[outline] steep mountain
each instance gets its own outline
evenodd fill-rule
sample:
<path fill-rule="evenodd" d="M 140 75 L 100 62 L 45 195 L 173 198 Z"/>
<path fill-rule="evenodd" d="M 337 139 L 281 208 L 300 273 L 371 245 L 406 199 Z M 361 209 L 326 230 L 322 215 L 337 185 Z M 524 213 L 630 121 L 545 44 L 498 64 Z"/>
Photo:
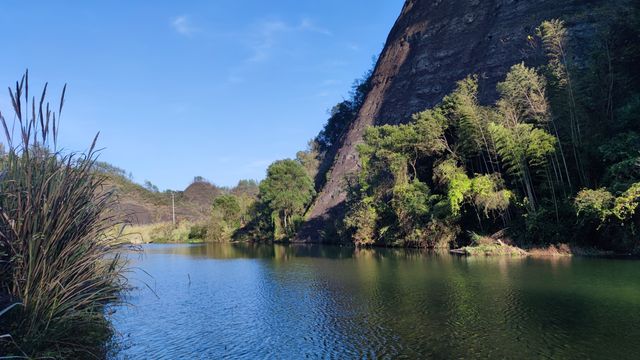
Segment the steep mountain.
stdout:
<path fill-rule="evenodd" d="M 300 232 L 297 241 L 316 242 L 321 240 L 321 234 L 327 234 L 333 221 L 343 216 L 343 205 L 346 198 L 345 177 L 359 168 L 356 146 L 361 140 L 365 129 L 372 125 L 405 123 L 415 113 L 435 105 L 454 89 L 456 82 L 471 74 L 479 74 L 479 100 L 484 104 L 491 104 L 497 99 L 496 84 L 503 79 L 509 68 L 516 63 L 524 62 L 530 66 L 536 66 L 544 60 L 540 44 L 535 39 L 536 28 L 542 21 L 557 18 L 564 20 L 574 44 L 589 43 L 583 40 L 596 36 L 598 23 L 603 15 L 600 11 L 603 6 L 629 2 L 619 0 L 407 0 L 398 19 L 392 29 L 377 63 L 372 78 L 372 86 L 356 119 L 351 125 L 334 160 L 325 185 L 308 213 L 308 221 Z M 584 48 L 574 48 L 570 52 L 577 62 L 588 50 Z"/>

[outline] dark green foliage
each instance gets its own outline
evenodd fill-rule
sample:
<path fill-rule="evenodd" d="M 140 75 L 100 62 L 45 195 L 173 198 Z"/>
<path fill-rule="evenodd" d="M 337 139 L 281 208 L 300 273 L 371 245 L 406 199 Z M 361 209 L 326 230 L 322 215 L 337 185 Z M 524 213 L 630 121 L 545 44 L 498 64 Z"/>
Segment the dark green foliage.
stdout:
<path fill-rule="evenodd" d="M 497 111 L 479 106 L 476 99 L 477 78 L 470 77 L 458 83 L 458 89 L 444 100 L 442 105 L 415 115 L 410 124 L 394 126 L 387 125 L 368 129 L 365 133 L 364 142 L 359 148 L 363 168 L 357 179 L 352 181 L 348 204 L 349 209 L 345 222 L 345 234 L 355 236 L 357 244 L 375 244 L 413 246 L 447 246 L 455 241 L 460 232 L 460 223 L 468 222 L 466 218 L 470 216 L 482 228 L 487 222 L 491 227 L 494 219 L 502 219 L 514 198 L 514 193 L 506 188 L 502 176 L 498 173 L 500 150 L 504 150 L 504 155 L 514 156 L 515 147 L 521 149 L 511 166 L 516 176 L 523 172 L 522 164 L 539 166 L 549 147 L 553 150 L 553 138 L 544 143 L 543 131 L 528 123 L 516 128 L 529 130 L 512 135 L 513 130 L 500 126 L 509 138 L 498 146 L 491 127 L 499 127 L 493 121 L 500 118 Z"/>
<path fill-rule="evenodd" d="M 239 229 L 241 224 L 242 210 L 237 196 L 229 194 L 218 196 L 214 201 L 212 207 L 212 211 L 210 220 L 208 224 L 207 235 L 208 240 L 220 242 L 221 241 L 229 241 L 232 237 L 235 231 Z"/>
<path fill-rule="evenodd" d="M 201 237 L 197 238 L 217 242 L 230 241 L 236 239 L 236 233 L 256 218 L 256 202 L 259 190 L 258 183 L 254 180 L 240 180 L 239 183 L 225 194 L 217 196 L 213 201 L 210 218 L 203 230 L 197 227 L 191 231 L 200 231 Z"/>
<path fill-rule="evenodd" d="M 448 234 L 440 244 L 454 241 L 461 228 L 482 233 L 507 228 L 509 235 L 521 244 L 575 241 L 607 248 L 628 249 L 638 246 L 638 206 L 640 190 L 639 79 L 636 67 L 640 54 L 637 10 L 617 12 L 610 25 L 600 29 L 602 35 L 587 66 L 577 67 L 569 47 L 571 39 L 561 20 L 545 21 L 538 30 L 540 44 L 548 56 L 548 64 L 540 69 L 529 68 L 523 64 L 515 64 L 497 88 L 500 97 L 495 106 L 483 107 L 477 101 L 477 77 L 471 76 L 459 82 L 457 89 L 434 108 L 415 115 L 411 123 L 397 126 L 387 125 L 368 129 L 359 148 L 362 166 L 358 176 L 349 180 L 348 210 L 343 226 L 343 235 L 360 245 L 435 246 L 432 236 Z M 579 190 L 591 184 L 606 186 L 610 190 Z"/>
<path fill-rule="evenodd" d="M 362 245 L 418 246 L 444 246 L 453 241 L 460 231 L 455 222 L 464 201 L 471 199 L 471 180 L 463 171 L 459 172 L 455 160 L 445 161 L 434 167 L 433 159 L 454 154 L 446 134 L 454 120 L 447 115 L 460 114 L 451 101 L 447 109 L 439 108 L 416 114 L 410 124 L 394 126 L 389 125 L 367 129 L 364 138 L 365 142 L 359 148 L 362 164 L 362 170 L 357 179 L 352 180 L 348 200 L 348 211 L 344 226 L 345 235 L 354 237 L 357 244 Z"/>
<path fill-rule="evenodd" d="M 203 225 L 196 224 L 196 225 L 191 226 L 188 236 L 189 241 L 190 240 L 203 240 L 207 238 L 208 228 L 207 226 Z"/>
<path fill-rule="evenodd" d="M 348 100 L 346 100 L 336 105 L 331 109 L 329 118 L 323 129 L 317 136 L 315 140 L 318 144 L 321 151 L 326 152 L 336 146 L 339 146 L 340 141 L 346 132 L 346 131 L 357 115 L 356 109 L 353 102 Z"/>
<path fill-rule="evenodd" d="M 640 135 L 634 131 L 629 131 L 615 136 L 598 147 L 602 160 L 605 165 L 606 171 L 602 180 L 603 183 L 608 185 L 610 189 L 619 194 L 627 189 L 634 183 L 640 181 Z"/>
<path fill-rule="evenodd" d="M 576 209 L 579 216 L 585 219 L 596 219 L 599 221 L 604 221 L 612 215 L 612 211 L 615 201 L 615 197 L 605 189 L 592 190 L 586 189 L 580 192 L 576 197 L 575 202 Z"/>
<path fill-rule="evenodd" d="M 371 87 L 373 71 L 369 70 L 361 79 L 354 82 L 349 98 L 337 104 L 331 109 L 329 118 L 321 131 L 311 143 L 309 149 L 298 157 L 306 168 L 313 169 L 309 174 L 315 174 L 312 178 L 315 184 L 315 188 L 318 192 L 325 184 L 327 174 L 349 128 L 356 118 Z"/>
<path fill-rule="evenodd" d="M 232 240 L 237 241 L 260 242 L 270 242 L 274 240 L 274 225 L 271 216 L 270 210 L 266 204 L 260 201 L 254 201 L 248 210 L 248 219 L 250 220 L 233 234 Z"/>
<path fill-rule="evenodd" d="M 232 195 L 223 195 L 216 198 L 213 203 L 213 211 L 218 212 L 224 221 L 228 223 L 232 226 L 237 227 L 240 225 L 241 212 L 242 210 L 239 202 L 236 196 Z"/>
<path fill-rule="evenodd" d="M 341 102 L 333 107 L 330 112 L 330 117 L 324 127 L 318 135 L 315 140 L 318 146 L 318 150 L 325 153 L 331 151 L 334 147 L 339 146 L 342 139 L 349 127 L 353 122 L 365 99 L 371 87 L 371 83 L 372 71 L 368 71 L 360 80 L 356 80 L 352 88 L 349 99 Z"/>
<path fill-rule="evenodd" d="M 575 207 L 578 213 L 579 223 L 584 231 L 589 231 L 592 235 L 609 234 L 606 245 L 617 249 L 638 249 L 640 245 L 640 213 L 637 209 L 640 205 L 640 182 L 631 186 L 623 193 L 618 198 L 605 189 L 591 190 L 586 189 L 579 192 L 575 199 Z"/>
<path fill-rule="evenodd" d="M 313 183 L 305 168 L 299 161 L 287 159 L 274 162 L 268 169 L 266 179 L 260 183 L 258 198 L 246 210 L 250 221 L 241 221 L 241 226 L 233 235 L 234 240 L 243 241 L 285 241 L 295 234 L 298 227 L 303 220 L 303 216 L 315 193 Z"/>
<path fill-rule="evenodd" d="M 273 233 L 275 240 L 283 240 L 293 235 L 315 193 L 313 183 L 302 165 L 296 161 L 287 159 L 274 162 L 268 169 L 266 179 L 261 182 L 260 186 L 259 199 L 265 206 L 265 210 L 269 211 L 274 229 Z"/>

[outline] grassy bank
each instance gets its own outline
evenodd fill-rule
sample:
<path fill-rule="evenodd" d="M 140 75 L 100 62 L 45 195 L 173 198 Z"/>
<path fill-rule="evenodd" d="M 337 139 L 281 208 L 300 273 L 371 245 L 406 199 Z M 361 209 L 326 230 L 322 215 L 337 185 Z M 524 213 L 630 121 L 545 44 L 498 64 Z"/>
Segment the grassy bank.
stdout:
<path fill-rule="evenodd" d="M 165 243 L 200 243 L 204 242 L 203 233 L 199 230 L 203 227 L 194 223 L 185 221 L 180 223 L 175 226 L 169 222 L 125 227 L 122 234 L 122 240 L 127 243 L 134 244 Z"/>
<path fill-rule="evenodd" d="M 104 311 L 105 305 L 121 301 L 121 293 L 127 289 L 126 264 L 119 256 L 123 246 L 117 235 L 106 231 L 120 225 L 120 216 L 115 211 L 115 199 L 112 193 L 103 189 L 104 177 L 92 170 L 96 157 L 95 140 L 85 154 L 63 154 L 57 150 L 58 119 L 64 100 L 64 89 L 57 115 L 50 110 L 55 108 L 46 102 L 44 90 L 40 99 L 30 100 L 27 73 L 11 92 L 15 123 L 7 123 L 4 117 L 0 118 L 5 131 L 7 151 L 0 156 L 0 328 L 0 357 L 39 358 L 98 358 L 104 356 L 106 342 L 113 332 Z M 15 127 L 17 136 L 10 130 Z"/>
<path fill-rule="evenodd" d="M 507 236 L 505 231 L 500 231 L 490 236 L 485 236 L 479 235 L 473 232 L 469 233 L 471 240 L 471 245 L 457 249 L 451 250 L 451 253 L 469 256 L 513 256 L 520 257 L 524 256 L 541 257 L 560 257 L 583 256 L 609 256 L 615 253 L 591 247 L 580 246 L 564 243 L 556 244 L 552 244 L 545 246 L 534 246 L 520 247 L 513 245 L 513 240 Z"/>
<path fill-rule="evenodd" d="M 461 254 L 469 256 L 526 256 L 529 254 L 524 250 L 510 245 L 490 244 L 489 245 L 483 244 L 484 245 L 469 246 L 453 251 L 455 253 Z"/>
<path fill-rule="evenodd" d="M 567 244 L 553 244 L 546 247 L 529 247 L 525 249 L 505 244 L 496 243 L 490 244 L 479 244 L 465 247 L 451 251 L 451 253 L 469 256 L 510 256 L 553 257 L 589 256 L 610 256 L 615 255 L 614 252 L 601 250 L 594 248 L 589 248 L 574 246 Z"/>

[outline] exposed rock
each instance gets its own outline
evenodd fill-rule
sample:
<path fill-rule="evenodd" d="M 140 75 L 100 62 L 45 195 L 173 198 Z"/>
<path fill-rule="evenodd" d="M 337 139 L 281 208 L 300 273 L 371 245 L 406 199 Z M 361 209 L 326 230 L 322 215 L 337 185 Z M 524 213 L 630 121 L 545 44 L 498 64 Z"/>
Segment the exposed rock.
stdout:
<path fill-rule="evenodd" d="M 345 177 L 358 169 L 356 146 L 361 140 L 364 131 L 368 125 L 405 123 L 412 114 L 435 105 L 454 89 L 456 82 L 471 74 L 479 74 L 479 100 L 485 104 L 494 102 L 497 97 L 495 86 L 505 75 L 512 65 L 522 62 L 532 65 L 540 64 L 544 59 L 539 44 L 529 42 L 527 37 L 535 35 L 535 29 L 544 20 L 559 18 L 564 19 L 571 35 L 578 39 L 590 36 L 598 19 L 594 11 L 597 7 L 617 1 L 623 4 L 623 0 L 429 0 L 407 0 L 398 19 L 390 33 L 373 75 L 373 85 L 355 121 L 351 125 L 343 146 L 337 153 L 327 182 L 309 212 L 309 220 L 300 233 L 298 241 L 320 242 L 320 235 L 332 221 L 344 215 L 341 208 L 346 198 Z"/>

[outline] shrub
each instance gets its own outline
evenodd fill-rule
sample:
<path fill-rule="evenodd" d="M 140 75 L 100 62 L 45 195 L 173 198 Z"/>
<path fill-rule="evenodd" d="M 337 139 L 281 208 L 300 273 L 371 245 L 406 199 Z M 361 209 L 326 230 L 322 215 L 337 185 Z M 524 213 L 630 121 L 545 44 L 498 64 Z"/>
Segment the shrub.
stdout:
<path fill-rule="evenodd" d="M 179 222 L 178 225 L 174 227 L 172 223 L 163 223 L 155 225 L 150 232 L 150 242 L 159 243 L 185 243 L 189 241 L 189 235 L 191 231 L 193 224 L 187 221 Z"/>
<path fill-rule="evenodd" d="M 188 238 L 190 241 L 197 240 L 204 240 L 207 236 L 207 227 L 203 225 L 196 224 L 192 226 L 191 226 Z"/>
<path fill-rule="evenodd" d="M 600 189 L 594 190 L 588 189 L 584 189 L 577 194 L 574 202 L 578 216 L 582 216 L 588 218 L 593 218 L 598 219 L 603 222 L 612 214 L 612 209 L 615 201 L 615 197 L 605 189 Z"/>

